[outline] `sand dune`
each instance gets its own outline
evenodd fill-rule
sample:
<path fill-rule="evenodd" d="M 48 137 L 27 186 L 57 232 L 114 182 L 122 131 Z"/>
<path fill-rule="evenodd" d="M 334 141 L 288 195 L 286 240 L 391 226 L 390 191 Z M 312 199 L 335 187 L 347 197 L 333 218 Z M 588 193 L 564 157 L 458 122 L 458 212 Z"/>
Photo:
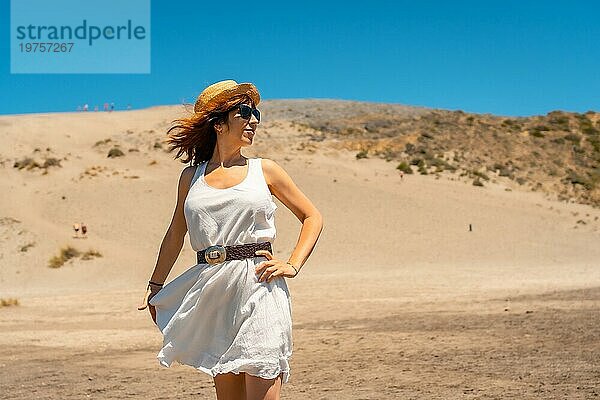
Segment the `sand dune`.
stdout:
<path fill-rule="evenodd" d="M 451 174 L 399 176 L 394 163 L 376 159 L 357 159 L 354 153 L 318 146 L 282 115 L 277 120 L 265 118 L 252 147 L 242 150 L 246 156 L 272 158 L 283 166 L 324 215 L 326 225 L 315 251 L 297 278 L 288 280 L 293 299 L 294 349 L 290 384 L 283 387 L 283 398 L 311 399 L 452 398 L 589 398 L 598 394 L 600 277 L 600 211 L 589 206 L 552 200 L 539 193 L 521 191 L 517 184 L 500 180 L 480 188 Z M 3 146 L 0 160 L 0 298 L 17 298 L 20 305 L 0 307 L 1 388 L 5 398 L 173 398 L 198 393 L 213 399 L 212 379 L 186 366 L 161 368 L 155 358 L 162 338 L 147 314 L 136 311 L 175 205 L 177 179 L 183 166 L 161 143 L 170 121 L 183 113 L 179 105 L 124 112 L 20 115 L 0 117 Z M 277 201 L 278 236 L 274 248 L 276 256 L 287 258 L 298 238 L 300 224 L 289 210 Z M 95 249 L 101 256 L 86 261 L 77 256 L 58 268 L 48 268 L 49 260 L 68 245 L 83 252 Z M 168 279 L 172 279 L 196 262 L 188 239 Z M 84 221 L 89 228 L 88 239 L 73 239 L 72 223 Z M 15 169 L 14 163 L 31 156 L 41 167 Z M 42 166 L 47 158 L 60 159 L 60 165 Z M 106 157 L 112 148 L 119 148 L 124 156 Z"/>

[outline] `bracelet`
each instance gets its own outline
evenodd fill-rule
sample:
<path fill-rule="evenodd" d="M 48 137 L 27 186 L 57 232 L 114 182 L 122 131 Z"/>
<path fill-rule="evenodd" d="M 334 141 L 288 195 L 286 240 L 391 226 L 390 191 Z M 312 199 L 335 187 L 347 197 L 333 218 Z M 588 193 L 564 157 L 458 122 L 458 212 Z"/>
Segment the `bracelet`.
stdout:
<path fill-rule="evenodd" d="M 296 272 L 297 273 L 293 276 L 295 277 L 299 272 L 298 268 L 297 270 L 296 267 L 289 262 L 285 262 L 288 264 L 293 267 Z"/>
<path fill-rule="evenodd" d="M 163 289 L 163 285 L 161 284 L 157 284 L 153 282 L 150 281 L 147 287 L 147 289 L 149 289 L 151 293 L 149 297 L 148 296 L 148 301 L 156 294 Z"/>
<path fill-rule="evenodd" d="M 156 282 L 149 281 L 149 285 L 151 285 L 160 286 L 160 287 L 164 286 L 164 284 L 154 283 Z"/>

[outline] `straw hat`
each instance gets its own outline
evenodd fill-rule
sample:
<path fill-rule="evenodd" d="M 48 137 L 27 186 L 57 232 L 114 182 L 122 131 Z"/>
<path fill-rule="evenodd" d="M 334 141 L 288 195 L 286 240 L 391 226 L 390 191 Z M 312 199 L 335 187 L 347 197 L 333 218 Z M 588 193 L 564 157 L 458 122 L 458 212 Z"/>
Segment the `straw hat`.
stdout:
<path fill-rule="evenodd" d="M 225 80 L 213 84 L 204 89 L 197 99 L 194 106 L 194 111 L 197 112 L 204 110 L 211 110 L 221 103 L 236 95 L 243 94 L 247 94 L 252 99 L 256 106 L 260 101 L 260 95 L 256 87 L 251 83 L 242 83 L 238 84 L 235 80 Z"/>

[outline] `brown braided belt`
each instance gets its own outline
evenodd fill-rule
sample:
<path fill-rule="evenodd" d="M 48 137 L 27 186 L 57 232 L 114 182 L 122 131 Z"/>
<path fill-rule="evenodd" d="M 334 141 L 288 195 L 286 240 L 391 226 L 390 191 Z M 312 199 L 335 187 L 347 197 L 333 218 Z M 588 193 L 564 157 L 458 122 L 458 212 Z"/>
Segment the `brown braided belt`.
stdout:
<path fill-rule="evenodd" d="M 211 246 L 201 251 L 197 252 L 197 260 L 198 264 L 206 263 L 211 264 L 215 264 L 231 260 L 238 260 L 255 257 L 263 257 L 255 254 L 256 251 L 261 250 L 267 250 L 272 253 L 272 247 L 270 242 L 262 242 L 260 243 L 250 243 L 242 245 L 226 246 L 217 245 Z"/>

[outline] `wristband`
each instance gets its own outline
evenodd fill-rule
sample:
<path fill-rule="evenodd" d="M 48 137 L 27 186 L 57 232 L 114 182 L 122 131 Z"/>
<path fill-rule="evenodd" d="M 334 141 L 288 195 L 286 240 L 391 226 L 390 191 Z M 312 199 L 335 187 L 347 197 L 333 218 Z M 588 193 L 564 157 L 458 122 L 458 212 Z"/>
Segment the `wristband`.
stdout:
<path fill-rule="evenodd" d="M 148 289 L 150 289 L 151 293 L 151 294 L 148 300 L 161 290 L 162 290 L 163 286 L 163 284 L 159 284 L 151 281 L 149 281 L 147 288 Z"/>
<path fill-rule="evenodd" d="M 285 262 L 288 264 L 293 267 L 296 272 L 296 275 L 295 273 L 294 277 L 298 275 L 299 271 L 300 270 L 296 269 L 296 267 L 289 262 Z"/>

